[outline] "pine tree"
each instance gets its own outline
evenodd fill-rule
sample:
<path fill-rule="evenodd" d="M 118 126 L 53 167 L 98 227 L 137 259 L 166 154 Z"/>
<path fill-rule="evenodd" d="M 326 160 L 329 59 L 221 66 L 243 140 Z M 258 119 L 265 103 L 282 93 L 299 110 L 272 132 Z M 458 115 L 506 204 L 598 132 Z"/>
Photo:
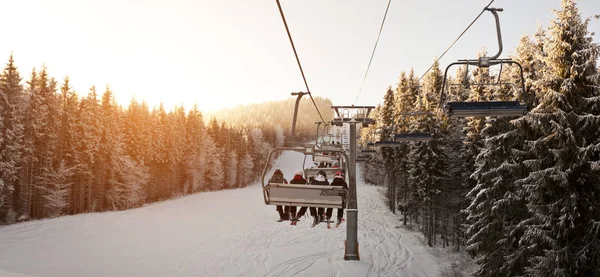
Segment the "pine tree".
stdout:
<path fill-rule="evenodd" d="M 75 142 L 75 148 L 79 155 L 79 166 L 76 170 L 74 179 L 79 180 L 79 185 L 83 191 L 78 201 L 83 212 L 88 212 L 95 211 L 96 204 L 101 197 L 99 190 L 95 189 L 97 187 L 96 178 L 98 178 L 96 169 L 100 144 L 102 129 L 100 119 L 100 105 L 97 98 L 95 87 L 91 87 L 89 93 L 80 101 L 77 111 L 77 116 L 79 123 L 76 132 L 77 139 Z"/>
<path fill-rule="evenodd" d="M 380 114 L 381 119 L 380 121 L 383 125 L 380 131 L 380 140 L 385 141 L 390 141 L 396 131 L 392 128 L 395 127 L 394 119 L 395 115 L 395 107 L 394 92 L 389 86 L 384 97 L 384 102 Z M 388 208 L 393 211 L 395 211 L 395 201 L 396 197 L 395 188 L 396 184 L 395 171 L 394 148 L 385 147 L 381 151 L 384 162 L 384 166 L 386 170 Z"/>
<path fill-rule="evenodd" d="M 18 196 L 23 189 L 23 185 L 18 180 L 18 171 L 23 149 L 23 113 L 22 109 L 23 105 L 23 88 L 21 84 L 21 78 L 18 70 L 14 63 L 12 54 L 5 68 L 0 75 L 0 128 L 1 132 L 0 137 L 0 178 L 3 182 L 0 185 L 0 219 L 10 223 L 15 221 L 18 202 Z"/>
<path fill-rule="evenodd" d="M 204 173 L 206 156 L 204 152 L 205 148 L 203 147 L 205 138 L 205 132 L 206 132 L 202 114 L 198 110 L 196 105 L 187 114 L 185 131 L 186 131 L 186 166 L 188 170 L 187 175 L 187 184 L 189 193 L 195 192 L 205 188 Z"/>
<path fill-rule="evenodd" d="M 441 88 L 441 71 L 437 65 L 428 74 L 423 83 L 423 90 L 422 100 L 414 104 L 419 107 L 422 102 L 426 111 L 432 112 L 425 115 L 414 117 L 410 129 L 411 132 L 415 131 L 428 133 L 433 135 L 434 139 L 429 141 L 414 142 L 408 156 L 408 180 L 411 184 L 414 195 L 409 206 L 422 209 L 421 216 L 423 219 L 423 226 L 422 230 L 427 238 L 429 246 L 433 246 L 435 243 L 434 239 L 435 233 L 435 210 L 438 204 L 438 196 L 440 193 L 440 187 L 445 177 L 443 162 L 445 159 L 439 139 L 440 125 L 440 120 L 434 117 L 435 110 L 438 106 L 435 100 Z"/>
<path fill-rule="evenodd" d="M 81 166 L 80 158 L 80 154 L 76 147 L 76 142 L 79 138 L 77 132 L 78 125 L 82 124 L 77 117 L 77 109 L 79 102 L 78 95 L 71 89 L 69 77 L 65 77 L 63 85 L 61 87 L 61 102 L 60 106 L 61 112 L 60 132 L 58 144 L 58 160 L 65 163 L 65 167 L 69 168 L 73 167 L 76 173 L 77 168 Z M 66 212 L 68 214 L 72 214 L 82 210 L 80 199 L 84 196 L 84 187 L 81 186 L 76 174 L 72 174 L 66 182 L 71 184 L 69 191 L 69 206 Z"/>
<path fill-rule="evenodd" d="M 515 183 L 525 188 L 524 196 L 533 217 L 520 223 L 527 228 L 518 246 L 529 251 L 526 274 L 532 276 L 600 276 L 600 242 L 598 234 L 600 228 L 600 182 L 599 151 L 600 121 L 597 115 L 600 111 L 599 94 L 588 87 L 598 85 L 597 61 L 600 53 L 599 45 L 594 44 L 587 28 L 589 20 L 582 20 L 573 0 L 563 0 L 554 20 L 549 28 L 549 35 L 543 46 L 547 53 L 543 77 L 538 81 L 540 104 L 527 115 L 515 121 L 515 125 L 525 134 L 526 150 L 530 158 L 524 162 L 528 172 L 527 177 L 520 179 Z"/>
<path fill-rule="evenodd" d="M 68 204 L 68 187 L 72 184 L 67 181 L 73 173 L 74 169 L 73 167 L 69 168 L 68 169 L 62 161 L 57 168 L 44 169 L 45 171 L 41 178 L 41 183 L 40 187 L 44 192 L 43 196 L 44 200 L 45 216 L 53 218 L 62 215 Z"/>
<path fill-rule="evenodd" d="M 476 256 L 479 268 L 475 276 L 505 276 L 523 273 L 524 264 L 522 259 L 509 258 L 519 251 L 517 245 L 523 233 L 522 227 L 518 226 L 521 221 L 530 217 L 523 198 L 514 192 L 523 189 L 515 185 L 516 179 L 524 177 L 522 149 L 523 134 L 510 123 L 511 118 L 486 118 L 487 125 L 481 132 L 483 147 L 475 161 L 475 170 L 470 177 L 477 182 L 475 186 L 466 196 L 472 201 L 466 210 L 468 214 L 467 220 L 471 223 L 467 233 L 469 237 L 467 251 Z M 493 91 L 494 98 L 503 101 L 514 100 L 515 91 L 512 86 L 502 86 Z"/>

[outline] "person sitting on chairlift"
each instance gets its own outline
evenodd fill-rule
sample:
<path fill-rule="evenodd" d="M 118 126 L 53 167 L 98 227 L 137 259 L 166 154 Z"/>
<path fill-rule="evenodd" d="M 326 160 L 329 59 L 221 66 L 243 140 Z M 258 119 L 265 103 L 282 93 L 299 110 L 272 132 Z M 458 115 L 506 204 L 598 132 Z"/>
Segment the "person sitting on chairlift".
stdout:
<path fill-rule="evenodd" d="M 303 169 L 299 169 L 294 172 L 294 176 L 292 180 L 291 179 L 290 184 L 308 184 L 307 180 L 303 177 Z M 291 225 L 296 225 L 296 223 L 302 215 L 298 216 L 297 215 L 297 208 L 296 206 L 292 206 L 291 208 L 290 206 L 291 218 Z"/>
<path fill-rule="evenodd" d="M 320 208 L 310 207 L 310 211 L 311 215 L 313 218 L 313 227 L 317 224 L 322 220 L 322 213 L 323 215 L 325 209 L 324 208 Z M 325 172 L 321 170 L 317 174 L 317 175 L 310 184 L 311 185 L 329 185 L 329 181 L 328 183 Z M 304 215 L 309 208 L 307 207 L 303 207 L 298 211 L 296 219 L 298 219 Z M 296 225 L 293 219 L 292 221 L 292 225 Z"/>
<path fill-rule="evenodd" d="M 272 176 L 269 180 L 269 183 L 271 183 L 288 184 L 288 181 L 284 178 L 284 174 L 283 173 L 280 169 L 276 169 Z M 279 222 L 287 220 L 291 220 L 292 218 L 290 215 L 290 208 L 289 206 L 285 206 L 285 212 L 284 209 L 281 205 L 276 205 L 276 209 L 280 217 L 281 218 L 277 221 Z"/>
<path fill-rule="evenodd" d="M 339 171 L 335 173 L 335 175 L 333 181 L 331 182 L 331 186 L 340 186 L 347 190 L 348 186 L 344 179 L 344 173 L 340 171 Z M 338 209 L 337 216 L 337 220 L 336 225 L 340 224 L 343 218 L 344 209 L 342 208 Z M 332 215 L 333 211 L 333 208 L 328 208 L 326 212 L 327 221 L 329 222 Z M 344 203 L 342 206 L 346 205 Z"/>

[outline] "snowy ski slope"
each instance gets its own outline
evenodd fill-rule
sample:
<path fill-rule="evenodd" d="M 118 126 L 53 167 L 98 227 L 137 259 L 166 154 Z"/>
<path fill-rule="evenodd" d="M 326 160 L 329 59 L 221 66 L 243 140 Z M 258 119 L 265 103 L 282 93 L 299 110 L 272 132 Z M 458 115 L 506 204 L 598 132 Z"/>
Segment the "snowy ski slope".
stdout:
<path fill-rule="evenodd" d="M 295 226 L 290 226 L 289 221 L 278 223 L 275 207 L 264 204 L 259 183 L 240 189 L 196 194 L 127 211 L 76 215 L 0 227 L 0 276 L 15 277 L 38 276 L 56 277 L 111 276 L 332 276 L 439 276 L 441 267 L 448 265 L 448 260 L 435 258 L 422 244 L 417 233 L 401 228 L 397 217 L 387 210 L 381 196 L 382 188 L 358 183 L 358 191 L 360 261 L 343 261 L 346 223 L 335 229 L 327 229 L 324 223 L 311 228 L 309 218 L 304 218 Z M 275 162 L 289 180 L 294 171 L 302 166 L 303 154 L 286 152 Z"/>

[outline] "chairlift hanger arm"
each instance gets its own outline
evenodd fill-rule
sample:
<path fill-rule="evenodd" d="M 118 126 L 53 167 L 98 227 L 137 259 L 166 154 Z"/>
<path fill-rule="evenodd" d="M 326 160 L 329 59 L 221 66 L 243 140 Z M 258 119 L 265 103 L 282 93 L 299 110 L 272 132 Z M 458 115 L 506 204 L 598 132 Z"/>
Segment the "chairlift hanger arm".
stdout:
<path fill-rule="evenodd" d="M 324 122 L 315 122 L 315 124 L 317 124 L 316 138 L 315 143 L 315 147 L 317 148 L 321 148 L 321 146 L 319 144 L 319 131 L 320 125 Z"/>
<path fill-rule="evenodd" d="M 292 126 L 290 137 L 291 144 L 294 145 L 295 145 L 295 133 L 297 118 L 298 110 L 301 98 L 306 94 L 310 94 L 307 92 L 292 92 L 291 95 L 296 96 L 297 96 L 297 99 L 296 99 L 294 112 Z"/>
<path fill-rule="evenodd" d="M 485 10 L 489 11 L 494 15 L 495 19 L 497 35 L 498 41 L 499 49 L 497 54 L 488 59 L 492 60 L 496 59 L 501 55 L 503 48 L 500 25 L 499 19 L 498 12 L 502 12 L 504 10 L 501 8 L 496 8 L 486 7 Z"/>

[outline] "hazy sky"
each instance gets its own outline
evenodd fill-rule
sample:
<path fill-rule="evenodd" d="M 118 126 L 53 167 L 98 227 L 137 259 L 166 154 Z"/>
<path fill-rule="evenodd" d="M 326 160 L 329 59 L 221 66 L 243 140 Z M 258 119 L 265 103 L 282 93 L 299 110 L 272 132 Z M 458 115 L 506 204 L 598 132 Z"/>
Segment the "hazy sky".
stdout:
<path fill-rule="evenodd" d="M 290 98 L 291 92 L 305 89 L 275 1 L 271 0 L 84 0 L 0 0 L 3 23 L 0 62 L 5 63 L 12 50 L 22 76 L 27 80 L 32 69 L 45 63 L 50 74 L 61 81 L 68 74 L 78 94 L 86 94 L 93 84 L 102 92 L 108 83 L 121 104 L 127 105 L 131 99 L 145 100 L 152 106 L 163 102 L 168 109 L 180 104 L 190 108 L 195 102 L 203 112 L 243 104 Z M 335 105 L 349 105 L 355 102 L 388 0 L 280 0 L 313 96 L 329 97 Z M 413 67 L 419 77 L 435 59 L 477 15 L 490 0 L 393 0 L 365 86 L 355 105 L 374 105 L 381 102 L 387 86 L 396 84 L 400 71 Z M 554 15 L 550 10 L 560 8 L 560 0 L 496 0 L 492 6 L 505 9 L 500 15 L 504 46 L 503 58 L 513 51 L 521 35 L 535 32 L 538 22 L 547 27 Z M 493 16 L 487 11 L 440 62 L 442 67 L 460 58 L 473 58 L 484 45 L 494 54 L 497 50 Z M 578 5 L 583 17 L 600 13 L 600 0 L 580 0 Z M 591 30 L 600 34 L 600 20 L 591 20 Z"/>

